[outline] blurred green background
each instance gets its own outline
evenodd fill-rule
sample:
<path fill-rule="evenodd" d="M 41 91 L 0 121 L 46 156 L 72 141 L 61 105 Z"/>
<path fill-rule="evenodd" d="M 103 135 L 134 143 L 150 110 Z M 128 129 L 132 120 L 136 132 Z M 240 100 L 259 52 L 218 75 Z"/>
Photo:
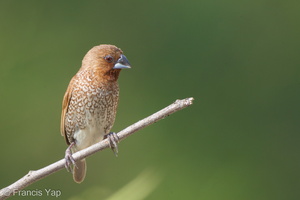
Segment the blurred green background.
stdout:
<path fill-rule="evenodd" d="M 300 199 L 299 121 L 300 57 L 300 2 L 296 0 L 279 1 L 260 0 L 198 1 L 194 0 L 178 1 L 90 1 L 0 0 L 0 130 L 1 134 L 0 145 L 1 157 L 0 188 L 5 187 L 23 176 L 30 170 L 38 169 L 62 158 L 67 147 L 59 131 L 62 98 L 71 78 L 79 69 L 83 56 L 91 47 L 101 44 L 114 44 L 122 49 L 132 65 L 132 69 L 122 71 L 119 81 L 121 93 L 117 118 L 113 131 L 118 131 L 181 98 L 195 97 L 194 105 L 140 131 L 120 144 L 118 159 L 109 149 L 88 158 L 88 168 L 86 180 L 80 185 L 73 182 L 71 174 L 63 170 L 35 183 L 24 190 L 42 190 L 43 197 L 26 197 L 16 196 L 11 199 L 54 199 L 46 194 L 45 189 L 60 190 L 62 195 L 58 198 L 75 200 L 86 199 L 137 199 L 155 200 L 159 199 L 260 200 Z"/>

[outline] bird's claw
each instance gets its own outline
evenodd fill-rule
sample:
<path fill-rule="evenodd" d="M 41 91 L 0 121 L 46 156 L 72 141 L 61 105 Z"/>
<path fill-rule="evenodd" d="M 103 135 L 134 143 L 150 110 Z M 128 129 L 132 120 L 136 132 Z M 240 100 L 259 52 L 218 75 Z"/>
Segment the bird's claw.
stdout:
<path fill-rule="evenodd" d="M 71 168 L 72 163 L 75 167 L 77 167 L 76 164 L 76 163 L 72 155 L 72 153 L 71 149 L 74 144 L 74 143 L 75 142 L 71 143 L 69 147 L 66 149 L 65 154 L 65 168 L 66 168 L 68 172 L 72 172 L 72 166 Z"/>
<path fill-rule="evenodd" d="M 109 145 L 110 147 L 113 151 L 116 157 L 118 156 L 118 147 L 117 143 L 119 143 L 119 139 L 118 135 L 114 132 L 112 132 L 108 134 L 107 137 L 109 141 Z"/>

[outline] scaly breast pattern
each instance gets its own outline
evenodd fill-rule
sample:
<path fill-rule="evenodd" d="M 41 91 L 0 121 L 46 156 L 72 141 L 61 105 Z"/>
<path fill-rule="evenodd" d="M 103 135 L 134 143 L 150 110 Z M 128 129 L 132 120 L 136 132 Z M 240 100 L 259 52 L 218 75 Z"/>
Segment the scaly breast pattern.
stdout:
<path fill-rule="evenodd" d="M 77 150 L 85 148 L 103 139 L 104 135 L 108 134 L 114 123 L 118 101 L 119 93 L 118 83 L 108 84 L 102 83 L 96 75 L 91 71 L 81 71 L 74 77 L 71 97 L 66 115 L 65 125 L 68 139 L 70 143 L 75 141 L 75 146 Z"/>

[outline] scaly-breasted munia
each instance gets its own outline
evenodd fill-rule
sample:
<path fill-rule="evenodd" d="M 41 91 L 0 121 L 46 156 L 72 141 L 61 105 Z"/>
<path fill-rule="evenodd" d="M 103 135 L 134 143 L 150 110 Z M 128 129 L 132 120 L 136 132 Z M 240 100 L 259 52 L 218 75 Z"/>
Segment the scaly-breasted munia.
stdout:
<path fill-rule="evenodd" d="M 75 182 L 79 183 L 84 180 L 86 172 L 86 163 L 85 159 L 78 161 L 75 163 L 71 154 L 88 147 L 103 140 L 104 136 L 109 135 L 111 129 L 114 123 L 118 104 L 119 94 L 119 87 L 117 82 L 120 71 L 124 68 L 130 68 L 130 65 L 127 59 L 123 54 L 122 50 L 112 45 L 100 45 L 94 47 L 87 53 L 83 59 L 81 67 L 77 73 L 71 80 L 64 96 L 62 104 L 61 125 L 61 133 L 65 138 L 66 142 L 69 146 L 66 152 L 66 167 L 69 168 L 71 163 L 76 164 L 73 168 L 73 178 Z M 115 135 L 110 138 L 115 138 Z"/>

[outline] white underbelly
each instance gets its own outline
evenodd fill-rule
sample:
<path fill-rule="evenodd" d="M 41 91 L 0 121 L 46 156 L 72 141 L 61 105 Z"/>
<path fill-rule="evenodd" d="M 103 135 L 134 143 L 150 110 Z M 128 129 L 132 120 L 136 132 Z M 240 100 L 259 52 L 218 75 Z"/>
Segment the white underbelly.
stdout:
<path fill-rule="evenodd" d="M 76 145 L 75 146 L 77 151 L 81 150 L 90 146 L 103 140 L 104 134 L 105 136 L 104 131 L 102 131 L 98 129 L 95 127 L 89 128 L 87 127 L 86 129 L 78 130 L 79 131 L 75 132 L 74 137 Z"/>
<path fill-rule="evenodd" d="M 87 124 L 84 129 L 79 129 L 74 133 L 75 145 L 76 150 L 78 151 L 88 147 L 103 140 L 104 134 L 105 136 L 104 123 L 105 119 L 94 117 L 88 114 L 87 117 Z"/>

